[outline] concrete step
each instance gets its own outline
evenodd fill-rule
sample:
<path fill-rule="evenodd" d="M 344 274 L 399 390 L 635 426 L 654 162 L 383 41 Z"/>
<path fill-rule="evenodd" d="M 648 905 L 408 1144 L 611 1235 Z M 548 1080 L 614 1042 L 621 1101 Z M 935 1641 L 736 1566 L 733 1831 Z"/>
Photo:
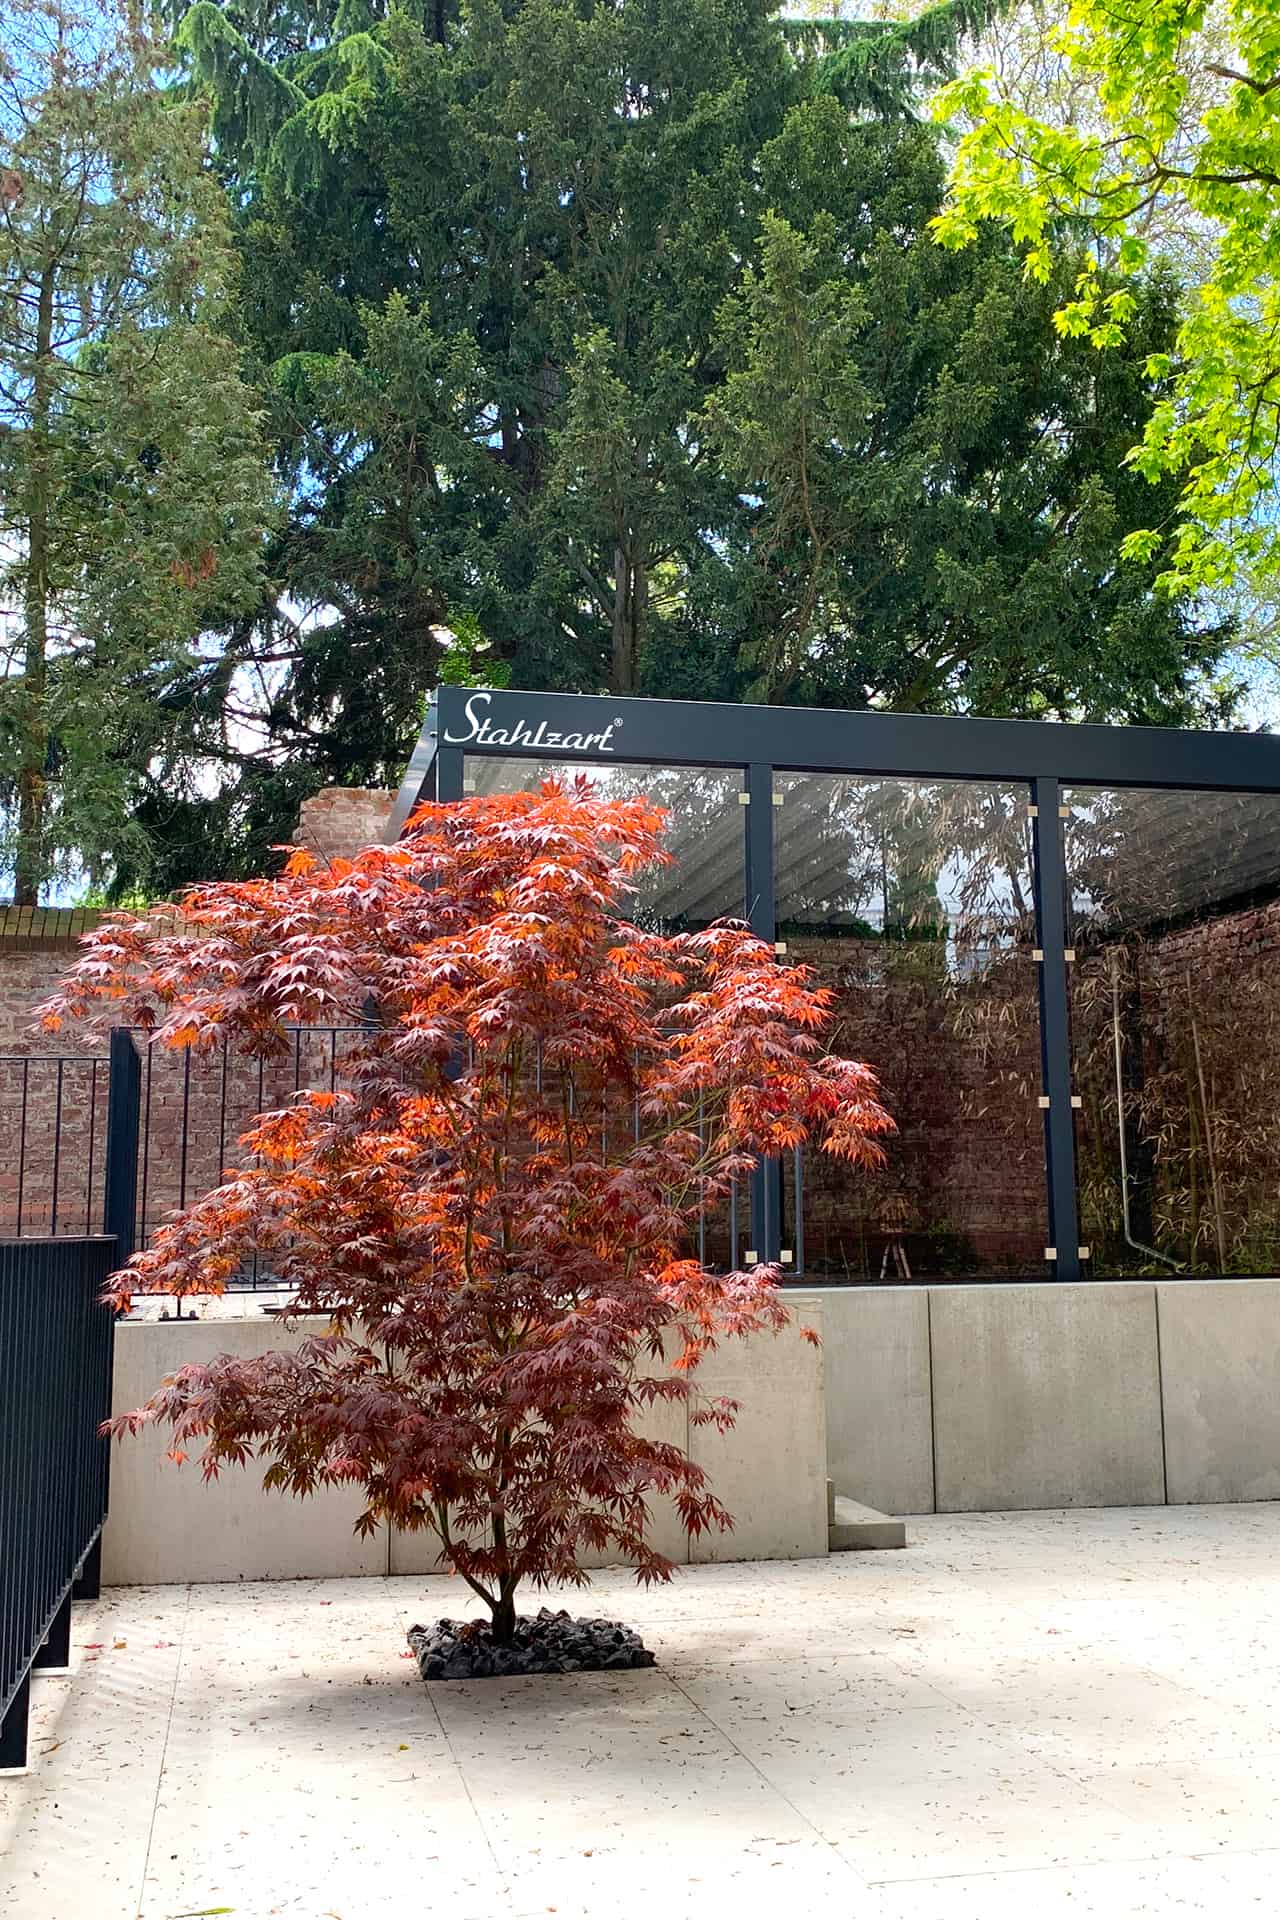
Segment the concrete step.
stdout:
<path fill-rule="evenodd" d="M 829 1548 L 830 1552 L 880 1550 L 902 1548 L 906 1545 L 905 1523 L 901 1519 L 888 1516 L 846 1496 L 835 1495 L 831 1504 L 833 1510 L 829 1525 Z"/>

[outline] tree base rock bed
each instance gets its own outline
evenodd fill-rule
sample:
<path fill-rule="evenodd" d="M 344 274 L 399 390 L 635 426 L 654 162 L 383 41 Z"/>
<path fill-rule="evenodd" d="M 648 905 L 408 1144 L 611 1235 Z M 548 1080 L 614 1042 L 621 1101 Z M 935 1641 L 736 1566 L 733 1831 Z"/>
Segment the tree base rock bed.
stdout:
<path fill-rule="evenodd" d="M 652 1667 L 656 1657 L 644 1647 L 637 1633 L 615 1622 L 599 1619 L 574 1619 L 566 1612 L 541 1608 L 536 1616 L 518 1618 L 512 1642 L 495 1646 L 489 1622 L 441 1619 L 432 1626 L 413 1625 L 406 1634 L 424 1680 L 460 1680 L 577 1672 L 612 1671 Z"/>

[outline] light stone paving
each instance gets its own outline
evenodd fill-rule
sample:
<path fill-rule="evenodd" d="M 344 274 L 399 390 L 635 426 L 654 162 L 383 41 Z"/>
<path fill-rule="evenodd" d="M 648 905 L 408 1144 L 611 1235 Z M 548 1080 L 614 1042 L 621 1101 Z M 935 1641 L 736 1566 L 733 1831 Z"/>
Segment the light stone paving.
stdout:
<path fill-rule="evenodd" d="M 377 1579 L 115 1590 L 75 1614 L 73 1674 L 35 1682 L 31 1768 L 0 1780 L 0 1914 L 7 1920 L 164 1920 L 214 1912 L 245 1920 L 534 1920 L 677 1920 L 766 1915 L 772 1920 L 1035 1920 L 1280 1914 L 1280 1508 L 1272 1505 L 931 1517 L 910 1522 L 907 1550 L 804 1562 L 690 1567 L 671 1588 L 638 1592 L 627 1574 L 603 1574 L 569 1608 L 624 1617 L 643 1631 L 660 1664 L 647 1672 L 422 1686 L 402 1640 L 409 1621 L 474 1610 L 455 1581 Z"/>

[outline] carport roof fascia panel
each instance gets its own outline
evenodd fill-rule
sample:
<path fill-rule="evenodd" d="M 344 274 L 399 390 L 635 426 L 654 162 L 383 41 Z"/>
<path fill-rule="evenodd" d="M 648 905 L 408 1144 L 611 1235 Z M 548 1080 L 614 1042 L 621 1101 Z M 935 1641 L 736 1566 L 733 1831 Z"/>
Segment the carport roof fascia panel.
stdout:
<path fill-rule="evenodd" d="M 598 763 L 613 761 L 661 765 L 745 766 L 754 762 L 786 769 L 934 778 L 1013 780 L 1056 779 L 1065 784 L 1280 792 L 1280 737 L 1268 734 L 767 706 L 443 686 L 435 691 L 393 811 L 389 834 L 397 837 L 423 790 L 440 749 Z"/>

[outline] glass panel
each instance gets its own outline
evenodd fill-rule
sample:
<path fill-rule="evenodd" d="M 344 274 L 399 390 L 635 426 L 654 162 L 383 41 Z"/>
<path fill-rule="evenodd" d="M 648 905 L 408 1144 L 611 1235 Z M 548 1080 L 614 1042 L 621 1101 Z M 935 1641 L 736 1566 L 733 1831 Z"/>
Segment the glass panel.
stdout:
<path fill-rule="evenodd" d="M 640 876 L 632 911 L 636 923 L 665 934 L 697 931 L 722 918 L 743 918 L 745 906 L 745 812 L 738 799 L 744 776 L 737 768 L 677 768 L 624 764 L 560 765 L 536 758 L 468 755 L 464 767 L 465 789 L 477 793 L 535 791 L 547 777 L 573 778 L 585 773 L 599 796 L 610 799 L 648 798 L 670 814 L 666 843 L 675 863 Z M 694 1250 L 712 1268 L 738 1267 L 751 1244 L 749 1182 L 742 1180 L 736 1195 L 707 1209 Z"/>
<path fill-rule="evenodd" d="M 571 779 L 585 773 L 600 797 L 611 799 L 647 798 L 669 811 L 667 846 L 676 863 L 641 877 L 633 914 L 638 923 L 666 933 L 700 930 L 719 918 L 743 916 L 745 888 L 745 814 L 738 801 L 744 778 L 738 769 L 671 768 L 637 765 L 563 766 L 536 759 L 505 756 L 466 756 L 464 776 L 468 791 L 480 793 L 533 791 L 548 777 Z"/>
<path fill-rule="evenodd" d="M 789 960 L 809 963 L 835 997 L 832 1048 L 873 1065 L 899 1132 L 886 1141 L 886 1167 L 869 1173 L 810 1151 L 804 1158 L 801 1202 L 804 1270 L 811 1279 L 901 1282 L 1043 1272 L 1047 1227 L 1038 1006 L 1028 791 L 1023 787 L 990 783 L 779 773 L 774 783 L 784 802 L 776 812 L 777 919 Z M 785 1170 L 789 1241 L 795 1230 L 792 1170 Z"/>
<path fill-rule="evenodd" d="M 1280 1268 L 1280 1116 L 1274 1094 L 1274 1070 L 1280 1027 L 1280 795 L 1078 788 L 1070 789 L 1066 849 L 1076 961 L 1071 971 L 1073 1077 L 1081 1103 L 1077 1131 L 1081 1229 L 1096 1276 L 1179 1271 L 1231 1275 L 1270 1275 Z"/>

